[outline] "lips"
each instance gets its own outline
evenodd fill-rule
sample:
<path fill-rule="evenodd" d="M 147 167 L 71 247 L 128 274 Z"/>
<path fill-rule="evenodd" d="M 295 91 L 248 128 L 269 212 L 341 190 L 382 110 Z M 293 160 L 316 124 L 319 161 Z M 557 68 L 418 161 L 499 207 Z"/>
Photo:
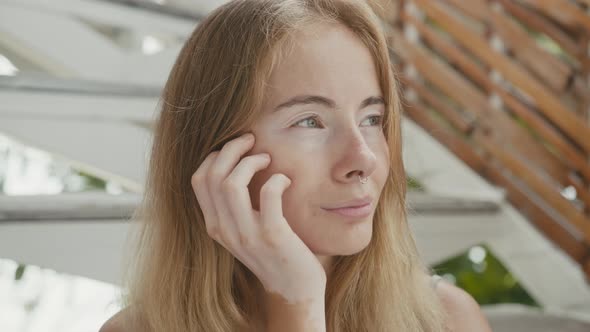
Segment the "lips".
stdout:
<path fill-rule="evenodd" d="M 373 207 L 372 199 L 368 196 L 361 198 L 352 200 L 339 204 L 334 207 L 328 208 L 322 208 L 329 212 L 335 213 L 342 216 L 356 218 L 365 217 L 371 214 Z"/>
<path fill-rule="evenodd" d="M 347 208 L 355 208 L 362 207 L 372 202 L 372 200 L 370 196 L 366 196 L 364 197 L 347 201 L 336 205 L 332 207 L 327 207 L 323 209 L 330 210 L 340 209 Z"/>

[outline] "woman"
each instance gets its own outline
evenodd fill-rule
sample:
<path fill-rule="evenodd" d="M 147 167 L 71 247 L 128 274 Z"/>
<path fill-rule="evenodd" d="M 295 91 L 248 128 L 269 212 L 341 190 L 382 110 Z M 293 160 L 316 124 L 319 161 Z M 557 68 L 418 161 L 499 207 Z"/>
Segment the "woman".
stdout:
<path fill-rule="evenodd" d="M 377 18 L 365 2 L 351 0 L 244 0 L 227 3 L 210 14 L 196 29 L 180 53 L 163 92 L 163 106 L 156 125 L 144 201 L 135 218 L 143 223 L 125 308 L 107 322 L 102 331 L 490 331 L 478 306 L 468 294 L 443 281 L 435 291 L 426 267 L 421 263 L 405 216 L 405 175 L 401 158 L 400 101 L 383 34 Z"/>

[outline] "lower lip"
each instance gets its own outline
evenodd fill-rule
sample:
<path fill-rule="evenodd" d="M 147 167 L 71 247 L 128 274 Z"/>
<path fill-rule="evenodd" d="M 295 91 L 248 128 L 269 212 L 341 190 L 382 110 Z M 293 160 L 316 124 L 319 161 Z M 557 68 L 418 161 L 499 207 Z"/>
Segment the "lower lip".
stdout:
<path fill-rule="evenodd" d="M 326 210 L 326 211 L 336 213 L 342 216 L 352 218 L 359 218 L 366 217 L 370 215 L 372 210 L 372 205 L 373 204 L 369 203 L 363 206 L 347 208 L 329 209 L 323 209 Z"/>

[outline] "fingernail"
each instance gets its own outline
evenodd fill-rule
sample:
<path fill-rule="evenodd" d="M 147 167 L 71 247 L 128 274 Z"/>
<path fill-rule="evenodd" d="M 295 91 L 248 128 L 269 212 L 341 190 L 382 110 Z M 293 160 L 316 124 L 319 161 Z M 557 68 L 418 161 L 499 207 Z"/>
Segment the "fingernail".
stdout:
<path fill-rule="evenodd" d="M 250 141 L 254 139 L 254 135 L 252 133 L 248 133 L 243 136 L 246 141 Z"/>

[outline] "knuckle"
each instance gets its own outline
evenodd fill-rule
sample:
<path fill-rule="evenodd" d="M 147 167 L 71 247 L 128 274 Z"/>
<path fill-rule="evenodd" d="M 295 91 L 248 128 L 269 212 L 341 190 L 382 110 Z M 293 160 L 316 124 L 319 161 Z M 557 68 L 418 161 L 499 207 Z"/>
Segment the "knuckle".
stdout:
<path fill-rule="evenodd" d="M 247 234 L 241 233 L 239 235 L 239 243 L 242 248 L 250 248 L 252 245 L 252 239 Z"/>
<path fill-rule="evenodd" d="M 193 174 L 192 179 L 199 181 L 203 179 L 206 176 L 208 164 L 212 164 L 210 163 L 215 160 L 218 152 L 216 150 L 215 152 L 211 152 L 200 164 L 196 171 Z"/>
<path fill-rule="evenodd" d="M 279 246 L 278 239 L 276 230 L 270 227 L 264 227 L 261 232 L 262 241 L 268 246 L 272 248 L 276 248 Z"/>
<path fill-rule="evenodd" d="M 216 225 L 208 225 L 206 226 L 207 230 L 207 234 L 211 237 L 215 239 L 217 239 L 220 233 L 219 231 L 219 227 Z"/>
<path fill-rule="evenodd" d="M 224 174 L 223 175 L 222 171 L 217 168 L 213 168 L 209 173 L 208 178 L 210 180 L 217 180 L 223 178 Z"/>
<path fill-rule="evenodd" d="M 202 182 L 203 177 L 199 172 L 195 172 L 192 176 L 191 179 L 191 183 L 193 187 L 195 187 L 199 186 Z"/>
<path fill-rule="evenodd" d="M 235 192 L 239 186 L 238 182 L 233 178 L 229 177 L 231 178 L 228 178 L 223 181 L 221 186 L 223 191 L 226 192 Z"/>
<path fill-rule="evenodd" d="M 217 188 L 217 184 L 218 185 L 223 182 L 224 176 L 218 171 L 213 171 L 213 172 L 209 174 L 209 176 L 205 179 L 210 187 L 215 188 Z"/>

